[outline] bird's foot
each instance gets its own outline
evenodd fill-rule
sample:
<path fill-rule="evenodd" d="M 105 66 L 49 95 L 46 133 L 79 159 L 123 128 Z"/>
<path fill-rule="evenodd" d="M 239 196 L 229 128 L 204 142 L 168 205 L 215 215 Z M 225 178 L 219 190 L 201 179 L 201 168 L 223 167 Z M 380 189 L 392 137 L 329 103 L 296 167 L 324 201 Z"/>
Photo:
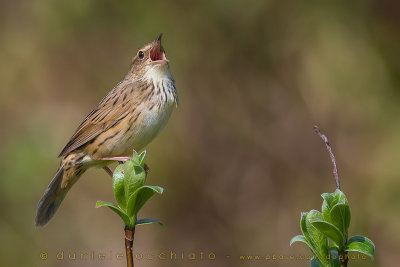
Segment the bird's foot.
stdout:
<path fill-rule="evenodd" d="M 102 168 L 109 174 L 111 178 L 113 177 L 113 173 L 111 169 L 106 166 Z"/>
<path fill-rule="evenodd" d="M 121 164 L 130 159 L 132 159 L 132 157 L 105 157 L 100 159 L 101 160 L 113 161 L 117 161 Z M 113 177 L 113 172 L 106 166 L 102 168 L 112 177 Z M 147 175 L 150 170 L 149 166 L 145 163 L 144 164 L 144 168 L 146 175 Z"/>
<path fill-rule="evenodd" d="M 103 157 L 105 158 L 100 158 L 100 160 L 113 161 L 117 161 L 121 164 L 126 161 L 130 159 L 132 159 L 132 157 Z M 113 172 L 106 166 L 102 168 L 111 176 L 112 179 L 113 175 Z"/>
<path fill-rule="evenodd" d="M 131 157 L 104 157 L 99 160 L 115 161 L 124 162 L 130 159 L 134 159 Z"/>
<path fill-rule="evenodd" d="M 144 168 L 146 175 L 147 177 L 147 175 L 150 170 L 149 166 L 145 163 L 144 164 Z"/>

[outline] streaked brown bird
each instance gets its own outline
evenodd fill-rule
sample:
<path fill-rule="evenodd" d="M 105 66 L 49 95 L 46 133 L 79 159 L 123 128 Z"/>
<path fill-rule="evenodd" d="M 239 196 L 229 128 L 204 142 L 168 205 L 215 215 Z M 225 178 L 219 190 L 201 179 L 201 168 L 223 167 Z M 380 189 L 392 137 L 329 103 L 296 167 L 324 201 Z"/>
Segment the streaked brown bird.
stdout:
<path fill-rule="evenodd" d="M 37 207 L 35 222 L 35 226 L 44 226 L 51 219 L 69 190 L 89 167 L 102 167 L 111 172 L 106 166 L 116 159 L 123 159 L 132 154 L 133 149 L 140 151 L 156 137 L 166 124 L 174 108 L 178 103 L 178 98 L 174 80 L 169 69 L 169 64 L 162 46 L 160 34 L 155 41 L 141 47 L 133 58 L 128 74 L 104 97 L 98 105 L 83 121 L 59 155 L 62 159 L 59 169 L 40 200 Z"/>

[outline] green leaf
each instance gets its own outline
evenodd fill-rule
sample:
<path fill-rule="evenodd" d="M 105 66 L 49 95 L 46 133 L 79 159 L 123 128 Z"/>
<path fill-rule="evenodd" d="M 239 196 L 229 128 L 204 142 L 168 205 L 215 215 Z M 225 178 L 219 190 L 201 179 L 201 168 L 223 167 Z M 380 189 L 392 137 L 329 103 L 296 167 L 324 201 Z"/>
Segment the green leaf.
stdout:
<path fill-rule="evenodd" d="M 331 251 L 333 249 L 337 251 L 339 250 L 339 246 L 335 243 L 333 242 L 331 246 Z"/>
<path fill-rule="evenodd" d="M 131 161 L 132 161 L 136 164 L 134 165 L 140 165 L 140 157 L 138 153 L 134 150 L 133 151 L 133 155 Z"/>
<path fill-rule="evenodd" d="M 308 212 L 303 212 L 301 213 L 300 226 L 301 230 L 303 234 L 306 238 L 308 241 L 309 239 L 309 234 L 308 234 L 305 222 L 306 222 L 306 219 Z"/>
<path fill-rule="evenodd" d="M 146 150 L 144 150 L 139 156 L 139 163 L 143 168 L 145 160 L 146 156 Z"/>
<path fill-rule="evenodd" d="M 146 174 L 143 168 L 139 165 L 133 160 L 128 160 L 122 165 L 124 165 L 124 169 L 125 179 L 124 177 L 125 198 L 128 202 L 133 193 L 139 188 L 143 186 L 145 182 Z"/>
<path fill-rule="evenodd" d="M 314 261 L 310 260 L 310 264 L 315 264 L 315 260 L 319 264 L 314 266 L 324 266 L 324 262 L 326 266 L 328 260 L 326 256 L 328 253 L 328 241 L 326 237 L 320 232 L 311 225 L 309 221 L 313 219 L 322 219 L 323 217 L 321 213 L 317 211 L 313 210 L 309 212 L 301 212 L 300 227 L 302 232 L 304 236 L 304 240 L 301 236 L 297 236 L 291 239 L 291 244 L 298 241 L 306 243 L 309 247 L 315 257 L 316 257 Z M 323 263 L 319 262 L 318 257 Z"/>
<path fill-rule="evenodd" d="M 353 251 L 362 253 L 368 256 L 372 259 L 374 258 L 374 254 L 375 246 L 371 240 L 366 237 L 362 236 L 352 236 L 348 241 L 347 247 L 345 251 Z"/>
<path fill-rule="evenodd" d="M 332 207 L 331 205 L 334 199 L 334 193 L 324 193 L 321 195 L 324 200 L 322 206 L 322 213 L 325 221 L 331 222 L 330 216 L 330 212 Z"/>
<path fill-rule="evenodd" d="M 163 223 L 157 220 L 153 219 L 149 219 L 151 218 L 147 219 L 142 219 L 136 220 L 135 225 L 135 226 L 142 225 L 146 224 L 157 223 L 162 226 L 163 226 Z"/>
<path fill-rule="evenodd" d="M 146 176 L 144 169 L 140 164 L 139 159 L 139 155 L 134 150 L 134 155 L 132 160 L 128 160 L 123 164 L 118 165 L 115 170 L 113 174 L 113 184 L 114 194 L 118 204 L 122 210 L 126 211 L 129 198 L 136 190 L 138 188 L 144 185 Z M 141 154 L 143 161 L 144 159 L 145 153 Z"/>
<path fill-rule="evenodd" d="M 349 226 L 351 217 L 350 213 L 350 209 L 346 199 L 346 202 L 342 201 L 341 201 L 332 208 L 331 211 L 330 215 L 332 223 L 339 228 L 342 232 L 345 237 L 347 235 L 347 231 Z"/>
<path fill-rule="evenodd" d="M 309 247 L 310 245 L 308 241 L 305 237 L 306 236 L 300 235 L 296 235 L 298 236 L 293 237 L 290 242 L 290 247 L 293 243 L 298 242 L 302 242 L 308 245 Z"/>
<path fill-rule="evenodd" d="M 339 259 L 338 251 L 334 249 L 332 250 L 330 250 L 330 266 L 337 267 L 341 267 L 341 263 Z"/>
<path fill-rule="evenodd" d="M 340 200 L 344 200 L 345 198 L 344 194 L 339 190 L 337 189 L 332 193 L 325 193 L 321 194 L 322 198 L 324 199 L 325 205 L 323 204 L 322 212 L 325 208 L 330 212 L 334 205 L 336 205 Z M 326 218 L 324 219 L 328 221 Z"/>
<path fill-rule="evenodd" d="M 162 194 L 164 189 L 158 186 L 143 186 L 139 188 L 130 196 L 127 207 L 127 213 L 129 217 L 131 217 L 136 216 L 139 211 L 143 206 L 155 193 Z"/>
<path fill-rule="evenodd" d="M 332 193 L 325 193 L 321 195 L 324 200 L 322 206 L 322 210 L 323 216 L 325 221 L 329 222 L 336 226 L 341 231 L 343 236 L 347 239 L 347 232 L 350 222 L 351 217 L 349 205 L 346 197 L 344 193 L 337 189 Z"/>
<path fill-rule="evenodd" d="M 118 204 L 121 208 L 121 209 L 126 210 L 127 201 L 125 193 L 125 187 L 124 174 L 123 170 L 124 168 L 124 164 L 119 164 L 114 171 L 113 176 L 113 185 L 114 195 Z"/>
<path fill-rule="evenodd" d="M 305 224 L 311 243 L 315 250 L 315 253 L 313 250 L 313 252 L 323 266 L 326 266 L 328 262 L 328 257 L 329 253 L 328 246 L 328 241 L 327 237 L 316 228 L 311 222 L 319 220 L 323 221 L 323 216 L 321 212 L 315 210 L 311 210 L 306 216 Z"/>
<path fill-rule="evenodd" d="M 318 219 L 316 220 L 311 221 L 311 224 L 317 229 L 324 234 L 329 238 L 335 242 L 339 247 L 341 249 L 345 247 L 345 240 L 343 235 L 339 229 L 334 225 L 330 223 L 323 220 Z"/>
<path fill-rule="evenodd" d="M 322 267 L 322 266 L 318 260 L 318 259 L 314 257 L 314 259 L 313 257 L 310 261 L 310 267 Z"/>
<path fill-rule="evenodd" d="M 96 202 L 96 208 L 102 207 L 104 206 L 108 207 L 113 211 L 119 215 L 124 222 L 125 226 L 133 226 L 133 224 L 127 214 L 122 210 L 114 204 L 110 202 L 104 201 L 100 201 L 100 200 Z"/>
<path fill-rule="evenodd" d="M 307 244 L 314 255 L 317 255 L 317 250 L 314 246 L 311 239 L 310 235 L 306 226 L 306 219 L 309 212 L 303 212 L 301 213 L 300 226 L 301 230 L 307 242 Z"/>

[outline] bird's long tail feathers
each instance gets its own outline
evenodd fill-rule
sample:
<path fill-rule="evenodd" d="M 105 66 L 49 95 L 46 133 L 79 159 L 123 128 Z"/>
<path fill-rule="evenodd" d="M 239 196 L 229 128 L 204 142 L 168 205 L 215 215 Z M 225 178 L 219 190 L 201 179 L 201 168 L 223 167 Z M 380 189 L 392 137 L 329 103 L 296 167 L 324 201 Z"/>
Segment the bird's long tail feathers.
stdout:
<path fill-rule="evenodd" d="M 83 170 L 74 170 L 68 169 L 66 172 L 62 165 L 48 186 L 44 194 L 37 205 L 35 221 L 35 226 L 42 226 L 46 225 L 51 218 L 52 218 L 71 187 L 78 179 L 83 172 Z"/>

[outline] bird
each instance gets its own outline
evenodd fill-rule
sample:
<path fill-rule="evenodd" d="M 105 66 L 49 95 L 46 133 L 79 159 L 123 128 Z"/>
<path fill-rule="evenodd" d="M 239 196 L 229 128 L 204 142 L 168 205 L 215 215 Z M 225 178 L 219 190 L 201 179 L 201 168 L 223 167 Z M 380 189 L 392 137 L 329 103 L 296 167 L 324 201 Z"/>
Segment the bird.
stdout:
<path fill-rule="evenodd" d="M 169 64 L 161 43 L 162 33 L 154 41 L 142 46 L 133 57 L 129 70 L 124 79 L 115 86 L 85 118 L 60 153 L 61 163 L 54 177 L 51 181 L 37 205 L 35 221 L 35 226 L 45 226 L 53 216 L 68 192 L 86 170 L 92 167 L 104 168 L 111 175 L 111 170 L 106 166 L 117 160 L 121 161 L 128 159 L 127 155 L 132 155 L 133 150 L 140 151 L 150 143 L 160 132 L 164 127 L 169 119 L 174 108 L 178 106 L 178 96 L 174 79 L 170 71 Z"/>

